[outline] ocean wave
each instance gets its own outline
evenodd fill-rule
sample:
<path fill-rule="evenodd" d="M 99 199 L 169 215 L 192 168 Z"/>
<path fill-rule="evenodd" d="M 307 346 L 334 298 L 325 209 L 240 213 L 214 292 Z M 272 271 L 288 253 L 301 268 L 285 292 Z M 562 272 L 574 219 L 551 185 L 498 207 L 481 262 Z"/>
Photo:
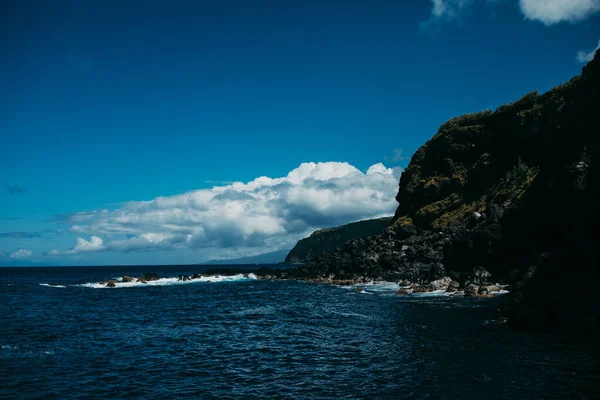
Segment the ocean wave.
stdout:
<path fill-rule="evenodd" d="M 446 290 L 438 290 L 434 291 L 417 293 L 411 293 L 411 296 L 418 297 L 448 297 L 452 295 L 456 292 L 446 292 Z"/>
<path fill-rule="evenodd" d="M 209 276 L 202 276 L 199 278 L 183 281 L 176 277 L 162 278 L 144 283 L 134 281 L 130 282 L 122 282 L 122 280 L 117 281 L 114 288 L 127 288 L 138 287 L 161 286 L 181 285 L 199 283 L 209 283 L 228 282 L 254 280 L 258 278 L 251 272 L 250 274 L 241 274 L 226 276 L 221 275 Z M 88 283 L 84 283 L 76 286 L 98 289 L 110 289 L 105 283 L 97 282 L 90 282 Z"/>
<path fill-rule="evenodd" d="M 392 282 L 380 281 L 373 282 L 365 283 L 360 283 L 352 285 L 346 286 L 337 286 L 342 289 L 357 291 L 376 292 L 387 292 L 396 291 L 401 287 L 396 283 Z"/>
<path fill-rule="evenodd" d="M 42 286 L 56 288 L 65 288 L 67 287 L 63 285 L 53 284 L 41 283 L 38 285 Z"/>

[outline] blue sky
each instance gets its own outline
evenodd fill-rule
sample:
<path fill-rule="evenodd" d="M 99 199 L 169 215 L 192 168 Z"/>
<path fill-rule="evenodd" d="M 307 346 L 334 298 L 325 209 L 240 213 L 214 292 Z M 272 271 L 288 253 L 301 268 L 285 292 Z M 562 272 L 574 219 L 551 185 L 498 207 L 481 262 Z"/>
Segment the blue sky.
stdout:
<path fill-rule="evenodd" d="M 435 133 L 439 125 L 451 117 L 507 103 L 532 90 L 544 91 L 577 75 L 600 39 L 600 0 L 497 0 L 349 1 L 324 3 L 320 1 L 186 1 L 106 2 L 56 1 L 8 1 L 0 18 L 0 43 L 4 53 L 0 74 L 0 264 L 194 263 L 212 258 L 241 256 L 287 247 L 316 228 L 393 213 L 398 176 L 414 151 Z M 253 181 L 262 175 L 272 180 Z"/>

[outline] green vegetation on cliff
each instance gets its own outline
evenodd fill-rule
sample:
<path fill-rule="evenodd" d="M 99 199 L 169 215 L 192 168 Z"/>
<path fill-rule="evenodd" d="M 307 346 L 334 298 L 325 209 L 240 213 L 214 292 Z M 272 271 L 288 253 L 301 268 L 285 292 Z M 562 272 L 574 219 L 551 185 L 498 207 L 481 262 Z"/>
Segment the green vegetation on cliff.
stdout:
<path fill-rule="evenodd" d="M 302 263 L 313 257 L 333 251 L 337 247 L 342 247 L 346 241 L 381 233 L 384 229 L 390 225 L 392 217 L 386 217 L 377 219 L 360 221 L 333 228 L 329 228 L 315 231 L 308 237 L 299 241 L 289 253 L 285 260 L 286 263 Z"/>
<path fill-rule="evenodd" d="M 539 178 L 540 168 L 545 172 L 556 171 L 556 161 L 561 159 L 567 150 L 575 146 L 572 129 L 578 129 L 592 114 L 583 115 L 587 107 L 577 107 L 578 102 L 588 100 L 581 96 L 589 80 L 579 76 L 541 95 L 535 91 L 510 104 L 501 106 L 494 112 L 488 110 L 454 118 L 443 124 L 436 135 L 416 152 L 401 178 L 399 192 L 396 199 L 400 203 L 395 215 L 393 226 L 398 227 L 410 220 L 418 233 L 426 233 L 462 227 L 474 212 L 483 213 L 488 206 L 492 204 L 507 208 L 518 203 Z M 548 157 L 549 153 L 556 153 L 557 158 Z"/>

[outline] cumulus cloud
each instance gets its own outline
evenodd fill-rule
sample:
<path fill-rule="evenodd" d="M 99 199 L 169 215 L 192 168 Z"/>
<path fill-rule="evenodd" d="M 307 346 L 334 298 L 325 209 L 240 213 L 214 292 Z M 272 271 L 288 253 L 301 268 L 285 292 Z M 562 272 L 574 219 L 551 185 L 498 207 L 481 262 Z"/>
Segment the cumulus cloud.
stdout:
<path fill-rule="evenodd" d="M 562 22 L 576 22 L 587 18 L 591 15 L 600 10 L 600 0 L 520 0 L 519 3 L 521 11 L 527 19 L 540 21 L 546 25 L 550 25 Z"/>
<path fill-rule="evenodd" d="M 596 51 L 600 49 L 600 39 L 597 46 L 592 50 L 588 52 L 584 51 L 578 51 L 576 57 L 578 62 L 585 63 L 592 61 L 595 55 Z"/>
<path fill-rule="evenodd" d="M 10 254 L 10 258 L 12 258 L 16 260 L 20 260 L 28 258 L 32 256 L 32 251 L 30 250 L 24 249 L 20 249 L 17 251 L 13 252 Z"/>
<path fill-rule="evenodd" d="M 319 228 L 334 226 L 362 219 L 379 217 L 393 214 L 397 206 L 395 199 L 401 168 L 386 168 L 383 164 L 375 164 L 364 173 L 348 163 L 332 162 L 304 163 L 283 177 L 273 178 L 263 176 L 246 183 L 239 182 L 167 197 L 158 197 L 149 201 L 130 202 L 115 210 L 99 210 L 68 215 L 60 217 L 71 224 L 71 231 L 82 235 L 93 235 L 89 241 L 80 237 L 70 254 L 92 251 L 136 251 L 185 248 L 255 248 L 275 249 L 283 245 L 293 245 L 296 240 Z"/>
<path fill-rule="evenodd" d="M 83 238 L 79 237 L 76 242 L 74 248 L 65 252 L 68 254 L 72 254 L 84 252 L 90 252 L 99 251 L 104 249 L 103 241 L 104 240 L 97 236 L 91 236 L 90 240 L 88 241 Z"/>

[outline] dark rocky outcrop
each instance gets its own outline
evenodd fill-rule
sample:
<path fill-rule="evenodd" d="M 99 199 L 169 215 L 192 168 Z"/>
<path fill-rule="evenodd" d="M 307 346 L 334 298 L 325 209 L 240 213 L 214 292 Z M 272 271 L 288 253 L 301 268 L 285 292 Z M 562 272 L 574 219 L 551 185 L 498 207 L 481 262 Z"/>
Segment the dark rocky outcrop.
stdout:
<path fill-rule="evenodd" d="M 342 247 L 346 241 L 380 233 L 391 223 L 391 217 L 377 219 L 360 221 L 337 227 L 319 230 L 315 231 L 308 237 L 299 241 L 289 253 L 285 259 L 285 263 L 304 263 L 309 259 L 320 255 L 326 253 L 334 251 L 338 247 Z"/>
<path fill-rule="evenodd" d="M 391 225 L 384 233 L 373 235 L 357 232 L 357 238 L 347 241 L 336 250 L 314 257 L 315 253 L 305 249 L 302 254 L 312 257 L 301 267 L 285 272 L 286 277 L 326 281 L 345 280 L 363 281 L 377 279 L 400 281 L 405 279 L 426 288 L 427 283 L 448 276 L 468 295 L 479 296 L 497 292 L 499 282 L 510 283 L 513 292 L 499 312 L 511 327 L 543 329 L 591 327 L 598 330 L 600 302 L 595 290 L 600 262 L 600 115 L 600 51 L 583 70 L 582 74 L 542 95 L 530 93 L 514 103 L 489 111 L 457 117 L 442 125 L 437 134 L 416 152 L 401 177 L 397 198 L 399 205 Z"/>
<path fill-rule="evenodd" d="M 155 273 L 145 272 L 142 276 L 138 278 L 138 282 L 145 281 L 144 283 L 146 283 L 150 281 L 154 281 L 160 279 L 160 277 Z"/>

